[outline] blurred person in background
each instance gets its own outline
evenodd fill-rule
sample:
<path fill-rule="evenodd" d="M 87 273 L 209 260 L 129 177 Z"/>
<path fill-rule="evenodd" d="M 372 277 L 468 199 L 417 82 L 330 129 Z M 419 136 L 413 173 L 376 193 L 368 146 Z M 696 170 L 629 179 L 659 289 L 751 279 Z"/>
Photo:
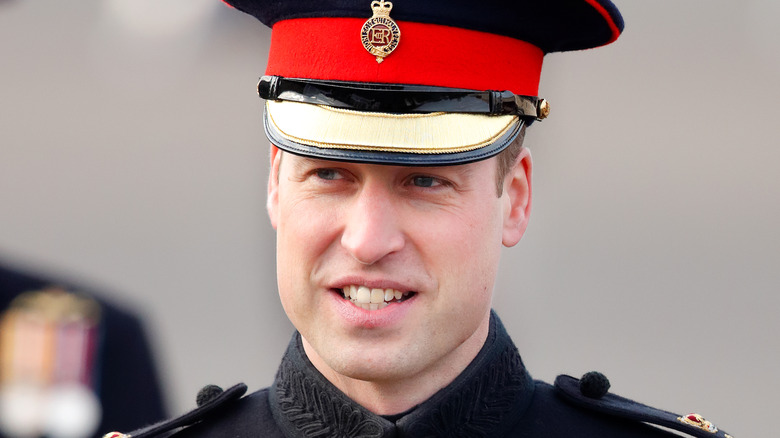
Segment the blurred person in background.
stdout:
<path fill-rule="evenodd" d="M 98 294 L 79 286 L 20 269 L 0 259 L 0 438 L 86 438 L 102 436 L 108 426 L 115 427 L 118 423 L 132 429 L 160 420 L 166 415 L 158 374 L 141 318 L 134 313 L 110 303 Z"/>

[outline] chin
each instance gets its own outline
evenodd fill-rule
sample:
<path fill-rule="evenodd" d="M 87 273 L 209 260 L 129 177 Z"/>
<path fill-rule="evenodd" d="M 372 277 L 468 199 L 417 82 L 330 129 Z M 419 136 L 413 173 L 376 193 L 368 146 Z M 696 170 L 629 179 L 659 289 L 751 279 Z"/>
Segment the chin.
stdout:
<path fill-rule="evenodd" d="M 415 361 L 410 360 L 413 356 L 407 351 L 400 354 L 391 352 L 385 347 L 380 347 L 373 351 L 363 348 L 346 352 L 342 350 L 332 357 L 322 357 L 327 365 L 338 374 L 354 379 L 366 381 L 383 381 L 403 379 L 415 373 Z"/>
<path fill-rule="evenodd" d="M 371 364 L 361 363 L 357 364 L 344 364 L 344 366 L 337 366 L 332 368 L 337 372 L 342 375 L 353 379 L 371 382 L 398 381 L 409 375 L 408 370 L 393 366 L 371 366 Z"/>

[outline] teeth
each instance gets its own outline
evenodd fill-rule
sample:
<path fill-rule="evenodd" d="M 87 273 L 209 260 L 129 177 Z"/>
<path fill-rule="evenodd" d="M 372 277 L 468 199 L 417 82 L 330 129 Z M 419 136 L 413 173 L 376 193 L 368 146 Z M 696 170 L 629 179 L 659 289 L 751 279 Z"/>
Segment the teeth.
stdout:
<path fill-rule="evenodd" d="M 409 295 L 408 291 L 404 292 L 390 288 L 386 289 L 375 288 L 371 289 L 365 286 L 351 285 L 343 287 L 342 291 L 344 298 L 351 300 L 357 306 L 369 310 L 378 310 L 387 306 L 389 302 L 400 299 Z"/>
<path fill-rule="evenodd" d="M 372 289 L 371 292 L 371 303 L 375 303 L 376 304 L 384 302 L 384 290 L 382 289 Z"/>
<path fill-rule="evenodd" d="M 355 305 L 369 311 L 383 309 L 383 308 L 388 306 L 388 303 L 383 302 L 381 303 L 355 303 Z"/>
<path fill-rule="evenodd" d="M 371 303 L 371 292 L 368 288 L 364 286 L 360 286 L 357 290 L 356 296 L 355 298 L 356 302 L 363 304 Z"/>

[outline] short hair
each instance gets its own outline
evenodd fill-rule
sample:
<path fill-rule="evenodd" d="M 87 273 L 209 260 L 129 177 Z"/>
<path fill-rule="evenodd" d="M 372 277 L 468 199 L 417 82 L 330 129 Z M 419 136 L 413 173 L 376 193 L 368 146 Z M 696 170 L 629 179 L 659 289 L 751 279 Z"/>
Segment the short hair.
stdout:
<path fill-rule="evenodd" d="M 515 164 L 518 156 L 523 147 L 524 136 L 527 127 L 523 125 L 517 137 L 502 151 L 497 155 L 496 184 L 496 193 L 499 198 L 503 193 L 503 186 L 505 177 Z"/>

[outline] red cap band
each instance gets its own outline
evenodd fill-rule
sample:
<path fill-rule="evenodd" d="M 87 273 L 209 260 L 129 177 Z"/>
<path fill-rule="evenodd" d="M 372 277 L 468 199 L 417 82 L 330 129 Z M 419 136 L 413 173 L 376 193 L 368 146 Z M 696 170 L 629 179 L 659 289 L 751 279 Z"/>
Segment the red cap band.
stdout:
<path fill-rule="evenodd" d="M 280 21 L 273 26 L 269 58 L 266 74 L 293 78 L 424 85 L 481 90 L 509 90 L 516 94 L 537 96 L 544 53 L 541 49 L 529 43 L 505 36 L 441 25 L 397 21 L 401 35 L 398 47 L 380 63 L 362 45 L 360 34 L 365 19 L 353 18 L 306 18 Z"/>

